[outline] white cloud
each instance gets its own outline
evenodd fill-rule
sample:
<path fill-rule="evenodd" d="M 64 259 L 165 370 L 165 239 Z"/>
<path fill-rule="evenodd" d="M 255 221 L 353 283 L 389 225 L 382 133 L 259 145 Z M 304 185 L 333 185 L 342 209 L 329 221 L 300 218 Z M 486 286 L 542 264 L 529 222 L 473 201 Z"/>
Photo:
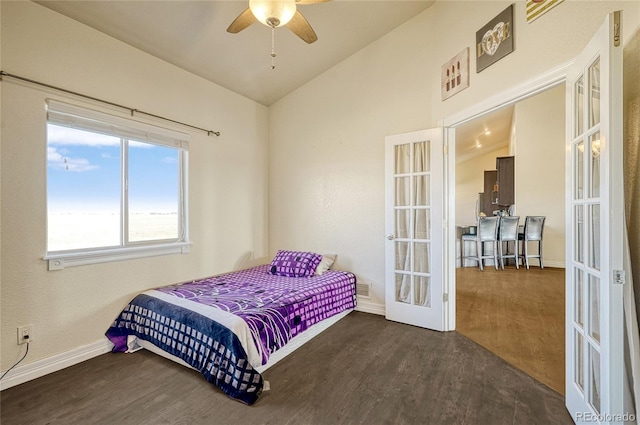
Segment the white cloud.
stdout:
<path fill-rule="evenodd" d="M 47 154 L 47 162 L 49 166 L 55 169 L 59 169 L 68 171 L 79 172 L 94 170 L 99 168 L 98 166 L 90 163 L 89 160 L 82 158 L 72 158 L 64 156 L 53 147 L 48 147 Z"/>
<path fill-rule="evenodd" d="M 175 157 L 166 157 L 162 159 L 161 162 L 168 164 L 176 164 L 177 162 L 177 158 Z"/>

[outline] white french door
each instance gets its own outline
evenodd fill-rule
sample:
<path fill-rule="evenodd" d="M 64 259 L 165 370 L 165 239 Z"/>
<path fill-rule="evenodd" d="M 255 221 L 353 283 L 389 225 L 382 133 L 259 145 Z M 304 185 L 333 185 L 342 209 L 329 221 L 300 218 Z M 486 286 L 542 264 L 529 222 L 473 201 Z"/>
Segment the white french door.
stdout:
<path fill-rule="evenodd" d="M 567 193 L 566 216 L 567 241 L 566 256 L 566 405 L 576 423 L 620 424 L 623 412 L 623 290 L 623 228 L 622 95 L 622 67 L 621 20 L 620 11 L 610 14 L 589 44 L 576 60 L 567 74 Z"/>
<path fill-rule="evenodd" d="M 440 128 L 385 137 L 385 226 L 386 230 L 385 269 L 385 302 L 387 319 L 436 330 L 443 330 L 443 189 L 444 185 L 443 162 L 443 135 Z"/>

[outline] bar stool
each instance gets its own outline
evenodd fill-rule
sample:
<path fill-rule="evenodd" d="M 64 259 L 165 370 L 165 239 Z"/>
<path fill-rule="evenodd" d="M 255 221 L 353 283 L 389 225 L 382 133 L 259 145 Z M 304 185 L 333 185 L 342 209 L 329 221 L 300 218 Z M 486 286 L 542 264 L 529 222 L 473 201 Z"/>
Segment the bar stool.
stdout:
<path fill-rule="evenodd" d="M 497 271 L 498 257 L 498 230 L 500 217 L 478 217 L 478 224 L 476 234 L 463 234 L 461 238 L 463 246 L 465 242 L 473 242 L 476 246 L 476 256 L 462 256 L 462 266 L 464 263 L 464 259 L 470 259 L 478 262 L 480 270 L 483 270 L 483 261 L 487 259 L 493 259 L 495 268 Z M 492 247 L 492 254 L 484 254 L 485 243 L 490 243 Z"/>
<path fill-rule="evenodd" d="M 518 232 L 519 216 L 505 216 L 500 219 L 498 238 L 498 246 L 501 269 L 504 269 L 504 265 L 505 259 L 513 258 L 517 269 L 519 268 Z M 509 243 L 513 241 L 513 252 L 509 254 Z"/>
<path fill-rule="evenodd" d="M 525 216 L 524 232 L 518 235 L 518 239 L 522 242 L 522 247 L 520 257 L 528 269 L 530 268 L 529 263 L 529 258 L 537 258 L 541 269 L 545 267 L 543 265 L 542 248 L 544 224 L 546 217 L 544 216 Z M 533 254 L 529 253 L 529 242 L 538 242 L 538 250 L 537 254 Z"/>

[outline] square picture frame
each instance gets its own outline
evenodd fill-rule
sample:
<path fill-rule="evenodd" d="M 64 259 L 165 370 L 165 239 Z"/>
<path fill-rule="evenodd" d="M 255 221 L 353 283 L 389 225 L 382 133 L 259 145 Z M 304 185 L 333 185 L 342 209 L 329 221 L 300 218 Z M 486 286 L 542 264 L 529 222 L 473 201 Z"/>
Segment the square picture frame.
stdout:
<path fill-rule="evenodd" d="M 463 90 L 469 86 L 469 48 L 467 47 L 452 58 L 441 67 L 441 100 L 444 100 Z"/>
<path fill-rule="evenodd" d="M 513 3 L 476 32 L 476 72 L 478 73 L 514 51 L 514 32 L 513 9 Z"/>
<path fill-rule="evenodd" d="M 544 14 L 559 4 L 563 2 L 563 0 L 528 0 L 526 3 L 526 19 L 527 23 L 530 23 L 537 19 Z"/>

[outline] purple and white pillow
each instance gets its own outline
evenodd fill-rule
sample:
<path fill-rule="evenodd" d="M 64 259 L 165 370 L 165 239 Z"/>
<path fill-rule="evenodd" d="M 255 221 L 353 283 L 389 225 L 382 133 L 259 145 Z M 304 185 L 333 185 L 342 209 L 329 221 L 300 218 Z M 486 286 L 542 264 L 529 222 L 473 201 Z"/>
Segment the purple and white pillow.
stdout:
<path fill-rule="evenodd" d="M 320 263 L 322 259 L 322 255 L 310 252 L 278 250 L 269 267 L 269 271 L 271 274 L 290 277 L 306 277 L 314 275 L 317 267 Z"/>

